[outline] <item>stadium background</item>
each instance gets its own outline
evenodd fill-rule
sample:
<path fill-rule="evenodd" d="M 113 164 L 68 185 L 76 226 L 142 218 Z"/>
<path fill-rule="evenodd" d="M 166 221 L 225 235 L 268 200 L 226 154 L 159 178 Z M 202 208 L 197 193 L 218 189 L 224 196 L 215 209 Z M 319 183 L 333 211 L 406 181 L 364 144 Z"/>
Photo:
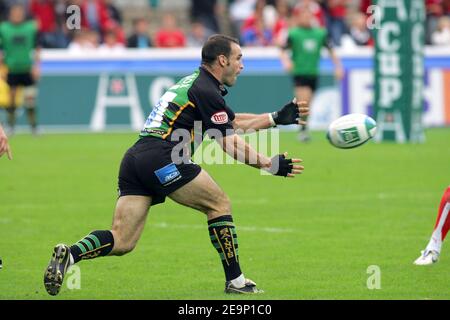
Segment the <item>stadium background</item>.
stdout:
<path fill-rule="evenodd" d="M 307 172 L 296 181 L 270 180 L 243 166 L 204 166 L 230 195 L 240 235 L 242 260 L 247 271 L 267 292 L 261 299 L 393 299 L 449 299 L 447 289 L 449 260 L 444 253 L 440 263 L 430 269 L 418 269 L 411 264 L 427 240 L 432 227 L 441 193 L 448 184 L 450 105 L 450 47 L 433 41 L 439 20 L 449 15 L 448 1 L 427 1 L 427 33 L 424 118 L 427 139 L 425 144 L 371 143 L 359 149 L 344 151 L 333 149 L 325 140 L 323 130 L 330 121 L 347 112 L 373 113 L 373 42 L 358 46 L 349 32 L 334 39 L 346 70 L 346 76 L 340 85 L 334 81 L 331 63 L 325 53 L 321 62 L 320 90 L 312 104 L 311 127 L 317 130 L 310 145 L 299 145 L 293 132 L 281 132 L 281 149 L 304 158 Z M 102 7 L 107 18 L 95 34 L 84 24 L 81 33 L 63 33 L 64 6 L 73 2 L 56 1 L 55 29 L 44 39 L 38 101 L 41 135 L 33 138 L 28 132 L 25 117 L 21 116 L 17 133 L 10 140 L 14 153 L 14 161 L 0 160 L 0 253 L 5 265 L 0 272 L 0 298 L 31 299 L 48 298 L 41 285 L 42 271 L 48 259 L 49 250 L 57 241 L 74 242 L 89 230 L 109 225 L 114 202 L 117 170 L 122 153 L 136 140 L 136 134 L 158 96 L 178 78 L 193 71 L 198 65 L 199 46 L 188 46 L 193 21 L 203 21 L 204 27 L 212 22 L 190 14 L 191 1 L 107 1 L 117 9 Z M 59 298 L 223 299 L 220 264 L 208 242 L 203 217 L 168 201 L 167 205 L 152 209 L 143 237 L 136 250 L 129 257 L 106 259 L 81 264 L 81 290 L 70 290 L 66 287 Z M 258 43 L 243 43 L 245 69 L 226 101 L 237 111 L 265 112 L 274 110 L 292 95 L 291 81 L 278 60 L 277 37 L 273 36 Z M 286 1 L 292 6 L 308 2 L 317 9 L 317 23 L 336 30 L 350 29 L 355 13 L 364 12 L 370 1 L 345 1 L 346 10 L 327 11 L 316 1 Z M 156 36 L 166 13 L 173 15 L 186 39 L 186 45 L 167 49 L 157 44 Z M 133 20 L 146 18 L 152 46 L 144 49 L 125 49 L 126 38 L 133 33 Z M 216 11 L 220 31 L 236 35 L 232 2 L 217 1 Z M 382 271 L 381 290 L 370 290 L 367 286 L 369 265 L 378 265 Z M 122 44 L 107 49 L 99 40 L 112 33 Z M 0 104 L 7 106 L 7 89 L 4 84 L 0 88 Z M 70 37 L 77 38 L 74 45 L 70 46 Z M 250 29 L 247 40 L 254 40 Z M 234 177 L 241 177 L 238 187 Z M 102 117 L 101 106 L 107 107 Z M 127 272 L 134 267 L 137 274 Z M 250 4 L 255 1 L 234 1 Z M 85 1 L 72 1 L 81 5 Z"/>

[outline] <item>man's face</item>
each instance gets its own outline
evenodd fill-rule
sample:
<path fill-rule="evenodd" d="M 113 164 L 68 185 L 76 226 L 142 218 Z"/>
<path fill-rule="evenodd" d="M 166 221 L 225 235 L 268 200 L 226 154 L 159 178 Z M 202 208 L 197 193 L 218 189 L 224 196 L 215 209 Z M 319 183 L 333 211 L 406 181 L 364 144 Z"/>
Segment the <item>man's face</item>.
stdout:
<path fill-rule="evenodd" d="M 148 25 L 147 21 L 143 20 L 139 20 L 136 24 L 136 32 L 139 34 L 147 34 L 148 32 Z"/>
<path fill-rule="evenodd" d="M 312 22 L 313 16 L 311 12 L 307 9 L 303 9 L 298 15 L 297 18 L 297 23 L 300 27 L 304 27 L 308 28 L 312 26 Z"/>
<path fill-rule="evenodd" d="M 224 57 L 225 64 L 224 71 L 222 79 L 222 83 L 230 87 L 233 86 L 236 81 L 238 76 L 243 68 L 242 57 L 242 52 L 240 46 L 235 43 L 231 43 L 231 52 L 228 58 Z"/>
<path fill-rule="evenodd" d="M 13 6 L 11 9 L 9 16 L 10 23 L 11 22 L 15 24 L 19 24 L 22 23 L 25 19 L 25 15 L 24 8 L 20 6 Z"/>

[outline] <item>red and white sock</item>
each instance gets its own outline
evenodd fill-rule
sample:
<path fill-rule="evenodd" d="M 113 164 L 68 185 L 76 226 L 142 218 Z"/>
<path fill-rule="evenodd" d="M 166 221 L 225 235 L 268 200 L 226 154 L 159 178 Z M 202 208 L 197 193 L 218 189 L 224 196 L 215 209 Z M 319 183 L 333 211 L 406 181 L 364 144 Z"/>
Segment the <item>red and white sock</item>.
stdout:
<path fill-rule="evenodd" d="M 440 253 L 442 244 L 450 228 L 450 185 L 444 193 L 441 200 L 439 208 L 438 215 L 432 236 L 426 248 L 426 251 L 432 250 L 436 251 Z"/>

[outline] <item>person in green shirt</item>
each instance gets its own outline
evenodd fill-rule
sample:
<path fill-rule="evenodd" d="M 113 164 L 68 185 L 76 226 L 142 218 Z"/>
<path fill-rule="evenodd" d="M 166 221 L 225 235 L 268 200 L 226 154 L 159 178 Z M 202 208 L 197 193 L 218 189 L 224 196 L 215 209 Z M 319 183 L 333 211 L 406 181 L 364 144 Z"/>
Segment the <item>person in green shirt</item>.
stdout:
<path fill-rule="evenodd" d="M 0 46 L 2 50 L 2 56 L 0 61 L 6 65 L 8 72 L 6 81 L 10 88 L 10 104 L 7 109 L 8 115 L 8 123 L 12 134 L 16 120 L 16 97 L 17 89 L 20 85 L 24 87 L 24 104 L 29 122 L 31 126 L 33 133 L 36 133 L 37 124 L 36 117 L 36 98 L 37 90 L 36 83 L 39 72 L 39 64 L 38 31 L 37 26 L 35 21 L 27 21 L 25 8 L 21 5 L 13 5 L 10 9 L 9 16 L 9 20 L 0 25 Z"/>
<path fill-rule="evenodd" d="M 343 76 L 343 70 L 341 62 L 334 50 L 328 38 L 326 29 L 312 26 L 313 19 L 313 15 L 306 7 L 292 17 L 296 26 L 289 29 L 286 43 L 281 49 L 281 61 L 284 69 L 292 75 L 295 89 L 294 94 L 298 101 L 306 101 L 309 105 L 317 86 L 319 71 L 319 65 L 321 53 L 321 49 L 325 47 L 329 50 L 330 56 L 333 61 L 335 68 L 335 75 L 338 80 L 341 80 Z M 302 125 L 299 137 L 300 141 L 306 142 L 310 140 L 306 125 Z"/>

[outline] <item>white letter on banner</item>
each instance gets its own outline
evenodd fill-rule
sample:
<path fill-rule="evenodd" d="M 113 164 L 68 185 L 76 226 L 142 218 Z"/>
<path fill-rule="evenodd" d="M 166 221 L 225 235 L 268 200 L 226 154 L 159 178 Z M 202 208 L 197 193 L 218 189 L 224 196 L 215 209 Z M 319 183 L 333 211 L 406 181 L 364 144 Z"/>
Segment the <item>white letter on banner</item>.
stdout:
<path fill-rule="evenodd" d="M 400 76 L 402 72 L 401 73 L 400 64 L 400 56 L 396 53 L 380 53 L 377 58 L 379 62 L 381 75 L 386 76 Z"/>
<path fill-rule="evenodd" d="M 424 48 L 423 40 L 424 36 L 424 27 L 419 23 L 415 23 L 412 29 L 411 36 L 412 48 L 415 53 L 422 53 Z"/>
<path fill-rule="evenodd" d="M 405 21 L 409 18 L 408 17 L 405 5 L 403 0 L 379 0 L 378 3 L 378 7 L 379 5 L 382 10 L 382 17 L 384 17 L 386 8 L 391 8 L 396 10 L 397 18 L 398 21 Z"/>
<path fill-rule="evenodd" d="M 420 21 L 424 21 L 425 19 L 425 12 L 426 12 L 423 0 L 409 0 L 411 1 L 410 14 L 410 20 L 414 22 Z"/>
<path fill-rule="evenodd" d="M 384 51 L 397 52 L 400 48 L 401 44 L 399 40 L 395 40 L 391 42 L 390 41 L 389 37 L 391 33 L 395 36 L 400 36 L 400 27 L 398 23 L 392 22 L 386 22 L 388 23 L 384 23 L 378 34 L 378 42 L 381 50 Z"/>
<path fill-rule="evenodd" d="M 400 80 L 396 78 L 381 78 L 380 81 L 380 107 L 387 108 L 392 107 L 393 102 L 399 98 L 400 98 L 402 90 L 402 84 Z"/>

